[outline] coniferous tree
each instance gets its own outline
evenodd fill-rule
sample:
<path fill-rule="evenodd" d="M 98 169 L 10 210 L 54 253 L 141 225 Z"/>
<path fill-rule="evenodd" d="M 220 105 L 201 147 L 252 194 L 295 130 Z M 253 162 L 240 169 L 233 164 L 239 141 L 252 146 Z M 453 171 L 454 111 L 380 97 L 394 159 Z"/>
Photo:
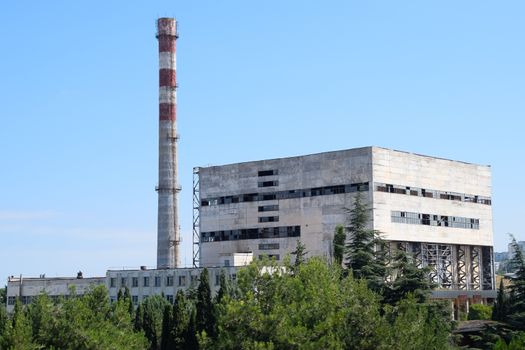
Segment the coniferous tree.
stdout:
<path fill-rule="evenodd" d="M 175 300 L 173 307 L 173 320 L 172 324 L 173 324 L 172 332 L 174 344 L 174 349 L 191 349 L 187 343 L 189 336 L 190 331 L 195 333 L 195 329 L 189 330 L 190 322 L 191 310 L 183 291 L 179 290 L 176 295 Z"/>
<path fill-rule="evenodd" d="M 11 321 L 11 327 L 8 328 L 6 339 L 6 347 L 9 349 L 25 349 L 23 350 L 37 349 L 37 345 L 32 342 L 32 330 L 30 321 L 27 317 L 26 312 L 18 298 L 15 303 L 14 312 Z"/>
<path fill-rule="evenodd" d="M 196 312 L 194 308 L 192 308 L 189 315 L 189 320 L 187 329 L 185 333 L 185 338 L 184 342 L 186 347 L 180 349 L 199 349 L 199 345 L 197 336 L 196 317 Z"/>
<path fill-rule="evenodd" d="M 384 292 L 385 302 L 392 305 L 396 305 L 400 301 L 408 296 L 410 293 L 418 303 L 425 303 L 430 295 L 433 286 L 428 277 L 428 268 L 419 268 L 414 264 L 412 256 L 404 251 L 398 250 L 395 253 L 391 270 L 392 272 L 392 280 L 388 285 Z"/>
<path fill-rule="evenodd" d="M 224 297 L 228 296 L 229 297 L 233 297 L 234 291 L 233 292 L 233 287 L 224 270 L 220 270 L 219 283 L 219 289 L 216 296 L 215 301 L 216 304 L 218 304 L 222 301 Z"/>
<path fill-rule="evenodd" d="M 156 350 L 160 348 L 160 344 L 162 332 L 162 323 L 165 305 L 171 305 L 165 298 L 159 295 L 153 295 L 155 296 L 150 296 L 142 302 L 143 312 L 143 317 L 142 326 L 145 336 L 150 342 L 150 350 Z"/>
<path fill-rule="evenodd" d="M 174 344 L 173 333 L 172 331 L 174 326 L 173 321 L 172 305 L 165 305 L 163 316 L 162 325 L 161 343 L 160 348 L 162 350 L 170 350 L 174 348 L 175 342 Z"/>
<path fill-rule="evenodd" d="M 195 323 L 198 334 L 205 330 L 207 336 L 213 338 L 215 335 L 215 319 L 214 306 L 212 302 L 208 271 L 205 267 L 201 272 L 199 285 L 197 289 L 196 304 L 196 319 Z"/>
<path fill-rule="evenodd" d="M 299 240 L 297 240 L 297 243 L 296 248 L 291 254 L 295 256 L 294 263 L 294 270 L 297 270 L 301 264 L 305 262 L 305 257 L 307 253 L 305 245 Z"/>
<path fill-rule="evenodd" d="M 501 278 L 499 287 L 496 301 L 493 308 L 492 315 L 492 319 L 498 321 L 505 321 L 507 315 L 509 311 L 508 298 L 504 288 L 503 279 Z"/>
<path fill-rule="evenodd" d="M 511 260 L 512 264 L 516 267 L 515 275 L 512 279 L 512 285 L 510 286 L 511 296 L 509 299 L 510 309 L 510 314 L 508 318 L 508 323 L 518 329 L 523 330 L 525 329 L 525 262 L 523 253 L 520 247 L 513 236 L 511 244 L 513 247 L 515 252 Z"/>
<path fill-rule="evenodd" d="M 348 221 L 349 224 L 347 228 L 348 241 L 345 247 L 345 257 L 347 261 L 346 265 L 352 272 L 354 278 L 359 279 L 363 278 L 367 280 L 371 289 L 379 293 L 383 290 L 387 273 L 386 246 L 385 242 L 381 239 L 379 231 L 367 227 L 369 219 L 368 212 L 369 210 L 363 200 L 360 192 L 358 192 L 355 198 L 353 208 L 346 210 L 349 216 Z"/>
<path fill-rule="evenodd" d="M 139 304 L 136 310 L 135 311 L 135 315 L 133 327 L 136 332 L 142 331 L 143 329 L 143 322 L 144 314 L 142 304 L 143 303 Z"/>
<path fill-rule="evenodd" d="M 343 225 L 338 225 L 335 230 L 333 242 L 333 253 L 334 263 L 339 266 L 342 264 L 344 256 L 346 236 L 345 229 Z"/>

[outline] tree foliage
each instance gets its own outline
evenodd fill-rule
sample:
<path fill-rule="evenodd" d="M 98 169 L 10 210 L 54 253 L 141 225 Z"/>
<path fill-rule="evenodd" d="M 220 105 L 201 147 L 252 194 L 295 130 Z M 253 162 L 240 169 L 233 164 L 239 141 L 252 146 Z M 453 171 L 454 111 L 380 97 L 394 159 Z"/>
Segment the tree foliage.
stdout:
<path fill-rule="evenodd" d="M 352 208 L 345 208 L 348 214 L 347 241 L 345 248 L 345 253 L 346 265 L 351 271 L 355 279 L 364 279 L 368 281 L 369 287 L 375 291 L 380 292 L 384 287 L 386 277 L 388 274 L 386 254 L 386 243 L 381 239 L 379 231 L 369 228 L 369 209 L 363 201 L 361 193 L 359 191 L 355 198 L 354 203 Z"/>
<path fill-rule="evenodd" d="M 343 225 L 338 225 L 335 230 L 333 242 L 333 255 L 334 263 L 339 266 L 343 263 L 346 237 L 345 228 Z"/>
<path fill-rule="evenodd" d="M 200 278 L 199 285 L 197 289 L 196 304 L 196 328 L 199 335 L 203 331 L 210 337 L 215 337 L 215 317 L 214 306 L 212 301 L 208 270 L 204 268 L 201 273 Z"/>
<path fill-rule="evenodd" d="M 225 298 L 219 306 L 218 321 L 218 336 L 213 348 L 218 349 L 379 349 L 405 348 L 410 349 L 445 349 L 448 344 L 448 332 L 450 328 L 444 325 L 445 321 L 417 303 L 414 296 L 404 300 L 403 307 L 390 308 L 386 314 L 381 314 L 381 296 L 369 289 L 367 281 L 362 279 L 357 280 L 351 275 L 343 277 L 341 268 L 331 266 L 321 258 L 311 258 L 292 274 L 285 271 L 291 271 L 292 266 L 277 271 L 269 269 L 260 262 L 253 263 L 238 273 L 239 295 L 236 299 Z M 413 346 L 414 341 L 412 337 L 418 337 L 418 347 Z M 427 336 L 421 336 L 426 332 L 432 332 Z M 401 333 L 410 337 L 400 337 Z"/>

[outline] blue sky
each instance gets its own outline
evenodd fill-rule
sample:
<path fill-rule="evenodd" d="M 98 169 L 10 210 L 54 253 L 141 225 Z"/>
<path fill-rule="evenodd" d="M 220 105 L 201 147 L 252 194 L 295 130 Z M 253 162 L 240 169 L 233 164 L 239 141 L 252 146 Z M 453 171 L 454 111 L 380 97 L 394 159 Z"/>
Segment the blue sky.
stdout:
<path fill-rule="evenodd" d="M 495 250 L 506 250 L 508 231 L 525 240 L 521 219 L 525 213 L 525 202 L 521 197 L 524 168 L 525 60 L 525 3 L 521 1 L 489 2 L 469 1 L 136 1 L 4 1 L 0 9 L 0 171 L 0 279 L 12 274 L 37 275 L 73 275 L 80 269 L 87 275 L 104 275 L 106 268 L 156 264 L 156 239 L 157 125 L 158 64 L 155 19 L 160 16 L 177 16 L 180 34 L 177 57 L 180 181 L 183 188 L 180 201 L 184 264 L 191 264 L 192 167 L 296 155 L 374 145 L 492 166 Z"/>

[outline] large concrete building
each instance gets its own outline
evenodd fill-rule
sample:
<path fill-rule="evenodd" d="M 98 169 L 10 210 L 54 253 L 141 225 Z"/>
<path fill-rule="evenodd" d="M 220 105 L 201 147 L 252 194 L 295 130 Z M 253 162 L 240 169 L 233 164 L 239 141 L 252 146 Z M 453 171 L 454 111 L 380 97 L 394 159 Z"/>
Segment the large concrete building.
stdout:
<path fill-rule="evenodd" d="M 195 245 L 194 260 L 201 266 L 222 266 L 230 264 L 226 256 L 236 253 L 252 252 L 255 259 L 264 255 L 280 260 L 295 249 L 299 238 L 310 255 L 331 257 L 333 235 L 337 225 L 345 224 L 348 216 L 344 208 L 352 208 L 355 196 L 360 192 L 370 209 L 370 228 L 379 230 L 390 245 L 407 251 L 414 255 L 418 265 L 431 267 L 430 277 L 439 287 L 434 296 L 451 297 L 464 296 L 475 299 L 494 296 L 493 246 L 491 194 L 491 170 L 489 166 L 472 164 L 376 147 L 361 148 L 302 156 L 196 168 L 194 184 L 195 213 L 194 224 Z"/>

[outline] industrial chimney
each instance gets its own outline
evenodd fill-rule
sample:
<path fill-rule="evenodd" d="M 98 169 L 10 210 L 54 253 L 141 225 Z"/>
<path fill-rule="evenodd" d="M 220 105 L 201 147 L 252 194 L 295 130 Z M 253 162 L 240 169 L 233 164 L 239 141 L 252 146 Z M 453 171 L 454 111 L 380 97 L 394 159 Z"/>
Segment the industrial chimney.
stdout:
<path fill-rule="evenodd" d="M 158 18 L 157 23 L 157 37 L 159 45 L 159 177 L 157 189 L 158 195 L 158 214 L 157 269 L 179 267 L 179 253 L 180 233 L 178 219 L 178 193 L 180 189 L 177 182 L 177 146 L 176 119 L 176 39 L 178 38 L 176 20 L 172 18 Z"/>

